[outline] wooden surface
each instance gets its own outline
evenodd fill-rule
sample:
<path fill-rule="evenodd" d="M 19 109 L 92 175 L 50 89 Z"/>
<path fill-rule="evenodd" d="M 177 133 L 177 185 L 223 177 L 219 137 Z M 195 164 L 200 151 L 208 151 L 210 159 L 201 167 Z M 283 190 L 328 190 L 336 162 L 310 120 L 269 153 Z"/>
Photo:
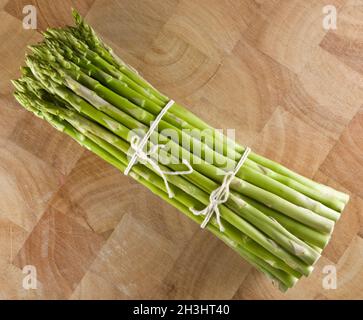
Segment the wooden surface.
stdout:
<path fill-rule="evenodd" d="M 363 298 L 363 1 L 357 0 L 144 0 L 44 1 L 0 0 L 0 299 L 43 298 L 80 299 L 175 298 L 264 299 L 286 298 L 319 299 L 342 298 Z M 70 7 L 76 7 L 116 51 L 137 68 L 160 89 L 188 107 L 217 128 L 236 128 L 238 141 L 300 173 L 350 193 L 351 201 L 336 227 L 333 238 L 311 276 L 285 294 L 280 293 L 270 282 L 219 241 L 139 185 L 20 107 L 12 98 L 9 80 L 18 76 L 18 68 L 23 62 L 26 45 L 41 39 L 39 31 L 22 29 L 22 7 L 30 2 L 38 7 L 38 27 L 61 26 L 71 22 Z M 322 6 L 334 4 L 338 11 L 338 29 L 327 31 L 322 28 Z M 36 290 L 25 290 L 22 285 L 24 275 L 21 270 L 26 264 L 37 267 L 38 285 Z M 337 267 L 337 290 L 326 290 L 322 285 L 326 264 Z"/>

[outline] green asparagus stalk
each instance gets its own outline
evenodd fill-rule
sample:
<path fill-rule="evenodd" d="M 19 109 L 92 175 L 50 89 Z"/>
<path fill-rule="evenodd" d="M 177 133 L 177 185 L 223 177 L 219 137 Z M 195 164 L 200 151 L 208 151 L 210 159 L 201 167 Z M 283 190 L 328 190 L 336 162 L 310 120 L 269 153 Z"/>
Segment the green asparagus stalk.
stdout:
<path fill-rule="evenodd" d="M 123 172 L 134 150 L 130 147 L 134 135 L 142 137 L 169 100 L 115 54 L 84 21 L 75 11 L 76 27 L 46 30 L 44 42 L 31 47 L 32 54 L 26 58 L 27 67 L 21 69 L 24 76 L 14 82 L 16 99 L 27 109 L 48 122 Z M 212 217 L 206 228 L 265 274 L 279 283 L 280 288 L 284 290 L 293 286 L 302 275 L 308 276 L 330 238 L 334 226 L 350 196 L 297 174 L 277 163 L 252 152 L 232 181 L 228 199 L 218 206 L 224 231 L 217 217 Z M 164 116 L 146 144 L 146 149 L 153 150 L 161 142 L 168 147 L 148 154 L 150 160 L 133 165 L 129 175 L 198 223 L 202 223 L 204 217 L 194 215 L 191 210 L 200 210 L 210 203 L 209 195 L 222 184 L 226 172 L 234 169 L 245 148 L 228 139 L 176 102 Z M 194 170 L 186 175 L 166 175 L 161 177 L 155 167 L 155 162 L 162 171 L 174 173 L 185 170 L 185 165 L 178 159 L 189 159 Z M 199 140 L 195 135 L 196 130 L 209 130 L 211 139 Z M 166 186 L 166 179 L 173 194 L 171 199 Z M 171 130 L 177 135 L 169 136 L 166 130 Z"/>

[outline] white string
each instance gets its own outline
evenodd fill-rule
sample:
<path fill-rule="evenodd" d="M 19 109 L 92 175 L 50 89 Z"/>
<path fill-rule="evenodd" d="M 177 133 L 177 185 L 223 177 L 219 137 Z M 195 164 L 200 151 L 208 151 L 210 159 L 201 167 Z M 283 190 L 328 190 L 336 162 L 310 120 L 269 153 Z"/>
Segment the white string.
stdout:
<path fill-rule="evenodd" d="M 184 171 L 162 171 L 158 163 L 150 157 L 157 153 L 158 149 L 165 147 L 165 145 L 157 144 L 152 146 L 148 152 L 143 151 L 144 148 L 151 135 L 157 127 L 162 118 L 169 109 L 175 102 L 171 99 L 161 111 L 153 122 L 148 131 L 141 141 L 137 135 L 133 136 L 130 143 L 131 148 L 135 151 L 125 170 L 124 174 L 128 175 L 132 167 L 138 159 L 150 164 L 155 171 L 160 175 L 164 182 L 169 198 L 173 198 L 174 195 L 170 188 L 167 180 L 165 175 L 178 175 L 189 174 L 193 172 L 193 169 L 188 161 L 182 158 L 182 163 L 188 167 L 188 170 Z"/>
<path fill-rule="evenodd" d="M 209 198 L 209 203 L 207 207 L 200 211 L 190 208 L 190 211 L 195 215 L 204 215 L 205 217 L 201 225 L 201 228 L 205 228 L 209 222 L 214 212 L 216 215 L 216 219 L 219 226 L 220 231 L 224 233 L 224 228 L 221 222 L 220 216 L 220 212 L 218 206 L 224 203 L 228 200 L 230 192 L 229 188 L 231 183 L 233 179 L 240 169 L 246 160 L 251 150 L 248 146 L 246 148 L 234 170 L 226 173 L 224 177 L 223 182 L 221 186 L 212 191 Z"/>

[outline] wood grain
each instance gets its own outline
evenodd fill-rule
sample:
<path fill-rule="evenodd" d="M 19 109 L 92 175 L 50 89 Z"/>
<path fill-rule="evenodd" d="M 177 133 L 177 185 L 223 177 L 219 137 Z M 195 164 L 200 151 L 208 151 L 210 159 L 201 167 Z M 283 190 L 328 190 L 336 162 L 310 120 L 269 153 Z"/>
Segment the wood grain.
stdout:
<path fill-rule="evenodd" d="M 42 1 L 0 0 L 0 187 L 0 299 L 157 299 L 362 299 L 363 285 L 363 36 L 363 2 L 359 0 L 201 0 L 132 0 Z M 40 31 L 49 26 L 61 26 L 71 23 L 70 10 L 72 6 L 78 9 L 104 38 L 126 61 L 139 69 L 145 77 L 168 95 L 187 105 L 195 113 L 217 128 L 234 128 L 239 141 L 305 175 L 349 193 L 351 200 L 336 228 L 331 241 L 311 276 L 300 281 L 296 287 L 284 294 L 278 291 L 267 278 L 255 270 L 223 244 L 150 192 L 23 109 L 13 100 L 10 80 L 17 77 L 28 45 L 41 39 Z M 38 9 L 38 30 L 23 30 L 22 25 L 22 9 L 25 4 L 34 4 Z M 338 11 L 338 29 L 325 31 L 322 26 L 322 7 L 327 4 L 335 5 Z M 22 270 L 25 265 L 37 266 L 37 290 L 25 290 L 22 285 L 24 277 Z M 336 266 L 338 283 L 335 290 L 323 289 L 324 269 L 327 265 Z"/>

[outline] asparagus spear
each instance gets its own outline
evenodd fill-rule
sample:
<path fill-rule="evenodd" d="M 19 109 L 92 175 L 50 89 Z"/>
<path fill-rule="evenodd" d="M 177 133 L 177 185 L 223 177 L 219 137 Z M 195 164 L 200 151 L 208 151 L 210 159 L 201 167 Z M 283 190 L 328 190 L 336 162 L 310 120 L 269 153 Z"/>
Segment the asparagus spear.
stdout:
<path fill-rule="evenodd" d="M 66 133 L 122 171 L 127 167 L 130 151 L 130 140 L 133 134 L 142 135 L 170 99 L 153 87 L 134 70 L 117 57 L 108 46 L 104 44 L 78 14 L 74 13 L 78 26 L 58 30 L 52 29 L 45 33 L 46 40 L 42 44 L 32 48 L 34 54 L 26 59 L 29 68 L 22 68 L 23 77 L 14 83 L 16 90 L 15 96 L 24 107 L 49 122 L 58 129 Z M 347 195 L 303 177 L 272 161 L 252 153 L 230 185 L 231 189 L 227 202 L 219 205 L 224 232 L 218 229 L 220 223 L 213 217 L 208 225 L 208 229 L 262 271 L 279 283 L 282 290 L 291 287 L 303 275 L 308 275 L 330 237 L 333 227 L 348 199 Z M 221 184 L 225 171 L 233 168 L 244 149 L 216 131 L 214 141 L 206 140 L 202 143 L 194 137 L 193 132 L 185 134 L 182 129 L 213 129 L 193 114 L 175 103 L 160 123 L 160 131 L 156 129 L 147 145 L 153 148 L 153 142 L 164 139 L 177 153 L 162 150 L 157 154 L 150 154 L 163 171 L 182 171 L 183 165 L 174 161 L 181 157 L 192 158 L 194 172 L 186 176 L 166 176 L 175 197 L 168 200 L 164 180 L 153 171 L 154 167 L 149 162 L 134 164 L 131 173 L 133 177 L 200 224 L 203 218 L 192 214 L 190 208 L 198 210 L 209 203 L 209 194 Z M 166 136 L 163 129 L 173 129 L 177 134 L 176 138 Z M 190 141 L 192 149 L 179 144 L 180 139 Z M 219 144 L 223 145 L 222 150 L 213 148 Z M 200 148 L 201 155 L 193 155 Z"/>

